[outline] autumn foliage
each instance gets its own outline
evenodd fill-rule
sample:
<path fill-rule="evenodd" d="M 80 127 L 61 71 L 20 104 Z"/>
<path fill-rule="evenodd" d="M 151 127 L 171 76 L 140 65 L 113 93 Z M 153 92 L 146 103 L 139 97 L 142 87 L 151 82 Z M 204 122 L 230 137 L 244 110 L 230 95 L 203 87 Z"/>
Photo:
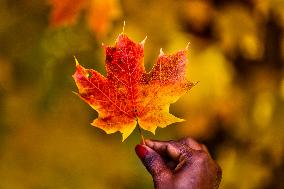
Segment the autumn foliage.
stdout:
<path fill-rule="evenodd" d="M 75 24 L 79 17 L 84 11 L 86 21 L 91 31 L 98 37 L 102 37 L 106 35 L 111 25 L 111 22 L 117 18 L 120 14 L 120 10 L 118 4 L 116 0 L 106 0 L 102 1 L 98 0 L 49 0 L 52 10 L 50 14 L 50 25 L 54 27 L 62 26 L 66 26 L 70 25 Z"/>
<path fill-rule="evenodd" d="M 99 113 L 99 117 L 92 122 L 92 125 L 101 128 L 108 134 L 120 131 L 124 141 L 136 127 L 137 121 L 141 128 L 155 133 L 157 127 L 163 128 L 172 123 L 183 121 L 183 119 L 178 118 L 169 113 L 169 106 L 176 101 L 194 85 L 185 78 L 186 68 L 186 49 L 182 50 L 170 55 L 165 55 L 161 49 L 157 62 L 149 73 L 146 73 L 143 60 L 144 56 L 144 47 L 145 39 L 140 43 L 136 43 L 130 40 L 126 34 L 122 33 L 117 38 L 115 47 L 104 46 L 106 57 L 106 66 L 107 76 L 105 77 L 95 70 L 83 68 L 76 60 L 76 71 L 73 77 L 79 90 L 79 96 Z"/>

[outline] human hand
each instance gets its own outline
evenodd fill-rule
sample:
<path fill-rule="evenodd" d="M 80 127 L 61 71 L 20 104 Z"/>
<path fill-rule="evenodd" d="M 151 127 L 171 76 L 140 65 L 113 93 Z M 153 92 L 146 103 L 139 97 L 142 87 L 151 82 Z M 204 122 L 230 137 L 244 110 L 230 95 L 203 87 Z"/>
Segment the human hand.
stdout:
<path fill-rule="evenodd" d="M 138 156 L 153 178 L 155 188 L 158 189 L 217 189 L 221 180 L 222 172 L 219 166 L 211 157 L 205 145 L 200 144 L 191 138 L 187 137 L 178 141 L 162 141 L 146 140 L 144 145 L 137 145 L 135 149 Z"/>

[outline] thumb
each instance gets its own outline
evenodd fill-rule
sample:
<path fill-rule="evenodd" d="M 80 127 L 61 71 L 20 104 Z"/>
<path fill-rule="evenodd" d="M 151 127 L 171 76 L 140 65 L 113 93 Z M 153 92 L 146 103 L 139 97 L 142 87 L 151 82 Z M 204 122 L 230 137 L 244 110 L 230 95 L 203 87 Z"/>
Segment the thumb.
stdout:
<path fill-rule="evenodd" d="M 155 184 L 161 184 L 161 182 L 168 181 L 169 181 L 171 176 L 172 176 L 171 170 L 167 167 L 164 161 L 160 155 L 157 152 L 145 145 L 137 145 L 135 148 L 136 153 L 148 171 L 152 176 L 155 182 L 160 182 Z"/>

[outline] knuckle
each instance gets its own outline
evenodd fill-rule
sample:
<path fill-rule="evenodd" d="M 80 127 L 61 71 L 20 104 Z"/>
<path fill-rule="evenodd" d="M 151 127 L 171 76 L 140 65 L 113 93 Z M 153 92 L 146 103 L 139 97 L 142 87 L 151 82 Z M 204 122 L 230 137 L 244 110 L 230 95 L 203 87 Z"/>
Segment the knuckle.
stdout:
<path fill-rule="evenodd" d="M 168 143 L 171 145 L 175 145 L 176 143 L 177 142 L 173 140 L 169 140 Z"/>
<path fill-rule="evenodd" d="M 193 141 L 193 139 L 189 137 L 185 137 L 187 138 L 184 138 L 184 141 L 189 143 Z"/>
<path fill-rule="evenodd" d="M 190 137 L 186 137 L 179 141 L 180 143 L 186 145 L 191 148 L 195 150 L 202 150 L 202 144 L 199 143 L 192 138 Z"/>
<path fill-rule="evenodd" d="M 196 163 L 200 164 L 204 164 L 208 162 L 210 160 L 208 154 L 202 151 L 198 151 L 194 154 L 193 159 L 193 161 Z"/>
<path fill-rule="evenodd" d="M 191 137 L 184 137 L 179 140 L 181 141 L 185 141 L 189 139 Z"/>
<path fill-rule="evenodd" d="M 185 137 L 179 140 L 179 142 L 183 144 L 186 144 L 190 142 L 191 138 L 189 137 Z"/>
<path fill-rule="evenodd" d="M 154 143 L 153 146 L 154 149 L 158 149 L 158 144 L 156 143 Z"/>
<path fill-rule="evenodd" d="M 178 149 L 178 146 L 176 141 L 171 140 L 171 142 L 170 140 L 166 146 L 169 150 L 169 148 L 173 149 L 176 148 L 174 149 Z"/>
<path fill-rule="evenodd" d="M 186 137 L 187 138 L 182 138 L 184 139 L 180 140 L 180 143 L 188 146 L 189 143 L 190 145 L 190 138 Z"/>

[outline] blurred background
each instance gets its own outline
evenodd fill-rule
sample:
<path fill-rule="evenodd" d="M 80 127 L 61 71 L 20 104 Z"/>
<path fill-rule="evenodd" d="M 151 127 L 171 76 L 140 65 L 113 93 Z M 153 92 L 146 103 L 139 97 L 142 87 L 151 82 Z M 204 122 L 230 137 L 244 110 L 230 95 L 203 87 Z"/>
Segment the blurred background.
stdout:
<path fill-rule="evenodd" d="M 83 66 L 104 72 L 104 56 L 101 43 L 113 45 L 118 34 L 122 32 L 123 21 L 126 21 L 125 31 L 133 41 L 139 42 L 148 36 L 145 48 L 145 64 L 148 71 L 156 60 L 161 46 L 165 53 L 171 53 L 184 48 L 190 41 L 188 79 L 200 82 L 170 108 L 172 113 L 187 121 L 171 125 L 164 129 L 158 129 L 154 136 L 144 130 L 145 137 L 166 140 L 190 136 L 207 145 L 214 158 L 218 161 L 224 171 L 220 189 L 284 189 L 284 183 L 284 44 L 284 0 L 278 0 L 138 0 L 48 0 L 44 1 L 32 0 L 0 0 L 0 189 L 67 189 L 74 188 L 87 189 L 91 188 L 106 189 L 147 189 L 153 187 L 151 178 L 135 155 L 134 148 L 140 139 L 138 131 L 134 131 L 126 141 L 122 143 L 120 133 L 106 135 L 103 131 L 89 125 L 98 114 L 71 92 L 77 90 L 71 75 L 75 72 L 74 54 Z"/>

